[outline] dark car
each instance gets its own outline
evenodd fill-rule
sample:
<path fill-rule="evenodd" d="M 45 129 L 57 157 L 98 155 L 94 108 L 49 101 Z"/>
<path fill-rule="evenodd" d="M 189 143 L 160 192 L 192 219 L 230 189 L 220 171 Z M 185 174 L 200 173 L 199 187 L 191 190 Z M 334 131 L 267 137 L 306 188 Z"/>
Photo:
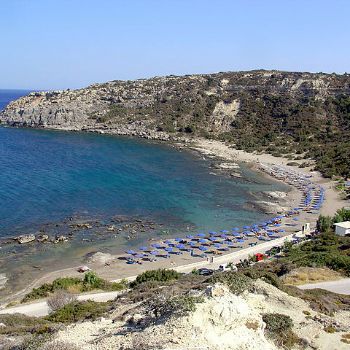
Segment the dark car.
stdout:
<path fill-rule="evenodd" d="M 212 275 L 214 272 L 214 270 L 205 268 L 202 268 L 198 269 L 198 271 L 199 275 L 206 276 Z"/>

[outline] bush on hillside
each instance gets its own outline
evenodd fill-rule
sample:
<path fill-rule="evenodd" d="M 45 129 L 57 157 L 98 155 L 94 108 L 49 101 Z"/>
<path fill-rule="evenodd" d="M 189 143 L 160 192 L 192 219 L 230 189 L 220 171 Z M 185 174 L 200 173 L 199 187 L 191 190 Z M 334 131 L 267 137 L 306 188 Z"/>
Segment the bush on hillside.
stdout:
<path fill-rule="evenodd" d="M 298 267 L 306 266 L 313 267 L 327 267 L 334 270 L 346 273 L 346 274 L 350 275 L 350 257 L 347 253 L 346 247 L 350 245 L 350 237 L 340 237 L 330 232 L 321 234 L 313 239 L 302 244 L 294 246 L 289 250 L 285 252 L 285 256 L 281 258 L 281 262 L 291 263 Z"/>
<path fill-rule="evenodd" d="M 231 271 L 227 271 L 225 272 L 219 273 L 212 276 L 206 282 L 214 284 L 219 282 L 224 284 L 227 285 L 231 292 L 237 295 L 250 288 L 252 284 L 252 279 L 245 275 L 244 274 Z"/>
<path fill-rule="evenodd" d="M 150 281 L 166 282 L 171 280 L 178 279 L 181 275 L 181 274 L 174 270 L 160 269 L 156 269 L 158 270 L 150 270 L 145 272 L 141 274 L 136 277 L 135 281 L 131 282 L 130 285 L 133 288 L 140 284 Z"/>
<path fill-rule="evenodd" d="M 26 333 L 35 334 L 52 333 L 54 330 L 54 326 L 48 321 L 41 318 L 28 316 L 20 314 L 4 314 L 0 316 L 0 323 L 7 325 L 4 327 L 0 327 L 0 334 L 15 335 L 21 335 Z"/>
<path fill-rule="evenodd" d="M 304 347 L 305 345 L 302 339 L 301 339 L 292 331 L 293 323 L 292 319 L 287 315 L 276 313 L 267 313 L 262 315 L 263 320 L 266 324 L 266 331 L 269 337 L 273 339 L 275 343 L 279 348 L 290 349 L 294 349 L 296 345 Z"/>
<path fill-rule="evenodd" d="M 59 278 L 55 280 L 50 284 L 46 283 L 39 287 L 34 289 L 30 292 L 23 298 L 22 302 L 25 302 L 37 299 L 49 297 L 53 293 L 59 290 L 63 290 L 68 291 L 73 290 L 78 293 L 81 292 L 90 291 L 95 289 L 99 289 L 107 291 L 117 291 L 122 290 L 126 288 L 127 284 L 123 282 L 110 282 L 103 279 L 99 277 L 93 272 L 89 271 L 84 276 L 83 280 L 79 278 L 73 277 L 67 277 Z"/>
<path fill-rule="evenodd" d="M 282 314 L 276 313 L 267 313 L 262 316 L 263 320 L 266 324 L 266 330 L 270 331 L 271 332 L 282 332 L 292 328 L 293 326 L 293 322 L 290 316 Z"/>
<path fill-rule="evenodd" d="M 109 311 L 111 303 L 109 302 L 96 302 L 90 300 L 86 301 L 76 301 L 66 305 L 60 309 L 52 313 L 44 319 L 52 322 L 61 323 L 73 323 L 89 319 L 90 320 L 94 320 L 101 316 L 108 311 Z"/>

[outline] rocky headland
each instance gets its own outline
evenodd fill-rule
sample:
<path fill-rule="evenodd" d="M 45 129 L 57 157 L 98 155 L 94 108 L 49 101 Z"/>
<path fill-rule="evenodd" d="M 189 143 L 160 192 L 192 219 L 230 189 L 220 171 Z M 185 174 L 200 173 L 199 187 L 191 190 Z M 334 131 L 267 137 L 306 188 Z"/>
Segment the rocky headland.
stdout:
<path fill-rule="evenodd" d="M 231 142 L 235 147 L 249 151 L 256 151 L 286 156 L 291 160 L 305 159 L 305 165 L 312 159 L 316 160 L 316 167 L 327 176 L 338 175 L 349 176 L 349 125 L 348 118 L 350 86 L 350 75 L 272 71 L 257 70 L 246 72 L 224 72 L 213 74 L 157 77 L 132 81 L 112 81 L 76 90 L 34 92 L 11 103 L 0 114 L 0 121 L 3 125 L 94 132 L 134 136 L 159 140 L 167 140 L 187 141 L 194 136 Z M 326 152 L 319 152 L 320 148 L 325 148 Z"/>

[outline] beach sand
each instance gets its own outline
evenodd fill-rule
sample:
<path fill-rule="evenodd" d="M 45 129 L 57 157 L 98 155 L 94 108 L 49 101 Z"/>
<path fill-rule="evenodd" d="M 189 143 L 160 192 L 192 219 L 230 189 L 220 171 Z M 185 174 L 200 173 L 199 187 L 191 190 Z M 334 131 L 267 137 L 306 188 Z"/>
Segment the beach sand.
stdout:
<path fill-rule="evenodd" d="M 289 168 L 297 172 L 307 175 L 312 175 L 312 181 L 313 183 L 322 185 L 325 189 L 325 200 L 319 214 L 326 215 L 333 215 L 336 210 L 348 205 L 349 205 L 349 201 L 345 201 L 340 198 L 339 192 L 335 190 L 335 182 L 329 179 L 324 178 L 318 171 L 312 171 L 312 167 L 300 168 L 297 166 L 287 166 L 287 163 L 292 161 L 282 157 L 275 157 L 269 154 L 263 154 L 249 153 L 241 150 L 233 149 L 223 142 L 204 139 L 196 139 L 192 147 L 194 149 L 204 154 L 222 158 L 224 160 L 235 162 L 245 162 L 253 164 L 253 166 L 259 163 L 268 164 L 272 164 Z"/>
<path fill-rule="evenodd" d="M 286 165 L 289 161 L 284 158 L 274 157 L 267 154 L 256 154 L 234 149 L 221 142 L 202 139 L 196 139 L 192 144 L 185 145 L 193 150 L 200 152 L 205 157 L 218 158 L 225 162 L 232 162 L 237 163 L 242 162 L 249 163 L 253 170 L 258 170 L 260 164 L 283 166 L 292 169 L 297 172 L 307 175 L 313 175 L 311 179 L 313 183 L 321 185 L 325 188 L 325 201 L 319 213 L 312 214 L 305 212 L 300 213 L 298 224 L 292 226 L 284 225 L 283 227 L 286 231 L 283 236 L 289 235 L 300 230 L 303 223 L 310 223 L 311 227 L 315 227 L 316 221 L 320 212 L 322 215 L 331 215 L 338 209 L 350 204 L 341 199 L 334 188 L 334 182 L 328 179 L 323 178 L 320 173 L 312 171 L 308 168 L 291 167 Z M 179 268 L 183 266 L 186 271 L 186 266 L 197 263 L 204 266 L 208 265 L 207 258 L 189 256 L 191 253 L 185 252 L 181 255 L 172 254 L 170 259 L 158 257 L 156 262 L 145 262 L 141 265 L 137 264 L 128 265 L 122 256 L 115 256 L 108 266 L 95 263 L 88 264 L 88 266 L 104 279 L 111 280 L 115 280 L 131 277 L 150 269 L 167 268 Z M 34 281 L 23 290 L 13 294 L 4 300 L 3 303 L 13 300 L 19 300 L 32 289 L 60 277 L 69 276 L 82 276 L 77 271 L 77 266 L 61 270 L 59 270 L 49 273 Z M 290 187 L 292 191 L 288 192 L 286 205 L 291 208 L 298 206 L 302 197 L 301 192 L 294 187 Z M 262 243 L 255 238 L 251 238 L 242 244 L 242 248 L 247 248 L 250 242 L 255 242 Z M 233 252 L 239 252 L 240 248 L 236 248 L 225 254 L 231 257 Z M 269 176 L 265 172 L 263 176 Z M 287 224 L 292 222 L 287 220 Z M 226 260 L 221 258 L 218 260 Z"/>

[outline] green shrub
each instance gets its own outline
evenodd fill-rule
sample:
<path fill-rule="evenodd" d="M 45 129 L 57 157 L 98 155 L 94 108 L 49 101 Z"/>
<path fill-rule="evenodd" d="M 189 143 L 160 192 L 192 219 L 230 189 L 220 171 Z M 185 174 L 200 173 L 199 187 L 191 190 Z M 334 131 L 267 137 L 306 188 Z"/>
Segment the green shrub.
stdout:
<path fill-rule="evenodd" d="M 77 301 L 66 305 L 62 308 L 52 313 L 44 319 L 52 322 L 61 323 L 72 323 L 88 319 L 90 320 L 94 320 L 101 316 L 108 311 L 109 311 L 111 303 L 109 302 L 96 302 L 90 300 L 86 301 Z"/>
<path fill-rule="evenodd" d="M 95 272 L 89 271 L 84 276 L 83 280 L 79 278 L 73 277 L 67 277 L 59 278 L 55 280 L 50 284 L 44 284 L 37 288 L 35 288 L 22 299 L 22 302 L 25 302 L 41 298 L 45 298 L 49 296 L 56 291 L 61 290 L 68 290 L 73 287 L 76 292 L 81 292 L 90 291 L 95 289 L 99 289 L 107 291 L 117 291 L 125 289 L 127 287 L 127 283 L 124 281 L 118 283 L 116 282 L 110 282 L 103 279 L 97 276 Z"/>
<path fill-rule="evenodd" d="M 44 298 L 46 297 L 53 291 L 52 284 L 48 284 L 46 283 L 41 286 L 37 288 L 35 288 L 25 296 L 22 300 L 22 302 L 25 302 L 36 299 Z"/>
<path fill-rule="evenodd" d="M 50 322 L 41 318 L 33 317 L 28 316 L 20 314 L 4 314 L 0 316 L 0 323 L 7 325 L 4 327 L 0 327 L 0 334 L 15 335 L 19 335 L 27 333 L 35 334 L 52 333 L 55 328 Z"/>
<path fill-rule="evenodd" d="M 209 283 L 213 283 L 211 284 L 218 283 L 218 282 L 227 285 L 231 292 L 238 295 L 239 294 L 246 290 L 250 289 L 252 285 L 252 279 L 245 275 L 244 274 L 231 271 L 227 271 L 225 272 L 219 273 L 212 276 L 206 281 Z"/>
<path fill-rule="evenodd" d="M 141 274 L 136 277 L 135 281 L 131 282 L 130 285 L 133 288 L 138 285 L 145 282 L 151 281 L 166 282 L 171 280 L 178 279 L 181 275 L 181 274 L 174 270 L 160 269 L 156 269 L 158 270 L 153 270 L 147 271 Z"/>
<path fill-rule="evenodd" d="M 60 289 L 67 289 L 72 286 L 75 286 L 81 284 L 81 279 L 72 277 L 62 277 L 64 278 L 59 278 L 53 281 L 52 284 L 52 291 L 54 291 Z"/>
<path fill-rule="evenodd" d="M 178 314 L 184 315 L 189 313 L 190 312 L 194 312 L 196 309 L 196 305 L 197 303 L 201 303 L 205 300 L 204 299 L 203 297 L 187 296 L 182 296 L 171 299 L 169 303 L 170 307 Z"/>
<path fill-rule="evenodd" d="M 276 313 L 267 313 L 262 316 L 263 320 L 266 324 L 266 330 L 270 332 L 276 333 L 286 331 L 292 328 L 293 326 L 293 322 L 291 318 L 287 315 Z"/>

